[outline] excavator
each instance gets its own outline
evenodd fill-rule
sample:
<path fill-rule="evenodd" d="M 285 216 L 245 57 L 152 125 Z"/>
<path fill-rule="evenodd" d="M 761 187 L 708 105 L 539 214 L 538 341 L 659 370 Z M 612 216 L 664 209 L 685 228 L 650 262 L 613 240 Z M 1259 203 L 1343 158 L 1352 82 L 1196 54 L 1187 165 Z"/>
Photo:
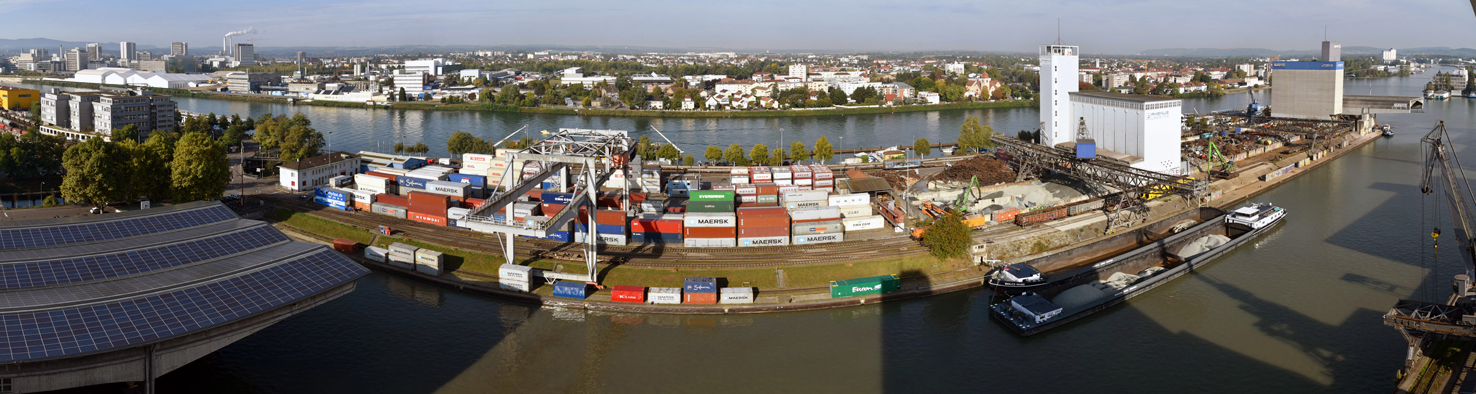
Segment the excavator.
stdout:
<path fill-rule="evenodd" d="M 979 197 L 975 191 L 978 186 L 978 179 L 975 175 L 971 180 L 969 186 L 961 193 L 957 199 L 947 206 L 940 206 L 931 202 L 923 202 L 920 207 L 924 214 L 934 220 L 938 220 L 952 212 L 967 213 L 968 202 Z M 973 217 L 965 217 L 962 224 L 971 229 L 985 227 L 988 223 L 988 217 L 981 215 L 973 215 Z M 918 227 L 910 231 L 913 239 L 922 239 L 924 233 L 928 227 Z"/>

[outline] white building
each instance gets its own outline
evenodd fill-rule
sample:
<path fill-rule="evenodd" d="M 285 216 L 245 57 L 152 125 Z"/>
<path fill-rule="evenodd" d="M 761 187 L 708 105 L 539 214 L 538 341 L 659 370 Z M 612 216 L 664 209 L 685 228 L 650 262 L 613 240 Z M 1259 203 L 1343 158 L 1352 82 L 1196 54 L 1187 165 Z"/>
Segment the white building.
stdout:
<path fill-rule="evenodd" d="M 1182 101 L 1179 99 L 1098 91 L 1070 92 L 1069 99 L 1070 106 L 1059 109 L 1071 117 L 1070 128 L 1061 127 L 1064 140 L 1055 141 L 1052 146 L 1076 140 L 1078 126 L 1083 119 L 1090 138 L 1094 139 L 1099 151 L 1104 151 L 1101 156 L 1118 158 L 1128 162 L 1135 168 L 1171 174 L 1181 174 L 1181 145 Z"/>
<path fill-rule="evenodd" d="M 787 76 L 794 78 L 801 78 L 802 80 L 808 77 L 808 69 L 807 65 L 803 64 L 790 64 L 788 68 Z"/>
<path fill-rule="evenodd" d="M 1079 47 L 1063 45 L 1046 45 L 1041 47 L 1039 52 L 1040 68 L 1040 98 L 1041 144 L 1052 146 L 1063 142 L 1074 141 L 1076 123 L 1070 112 L 1070 94 L 1078 90 L 1078 71 Z"/>
<path fill-rule="evenodd" d="M 125 64 L 132 61 L 138 60 L 138 57 L 136 47 L 136 43 L 132 42 L 120 42 L 120 56 L 119 60 Z"/>
<path fill-rule="evenodd" d="M 409 73 L 420 73 L 438 76 L 444 75 L 461 69 L 460 64 L 440 58 L 435 59 L 415 60 L 405 61 L 403 71 Z"/>
<path fill-rule="evenodd" d="M 1397 60 L 1397 52 L 1395 48 L 1391 48 L 1382 52 L 1382 60 L 1385 62 L 1393 62 Z"/>
<path fill-rule="evenodd" d="M 962 63 L 949 63 L 944 66 L 945 72 L 957 75 L 961 75 L 965 73 L 965 65 Z"/>
<path fill-rule="evenodd" d="M 598 85 L 602 82 L 612 86 L 616 83 L 616 77 L 610 76 L 592 76 L 588 77 L 584 76 L 582 68 L 578 67 L 572 67 L 561 71 L 560 76 L 560 85 L 566 85 L 578 83 L 582 84 L 585 88 L 589 88 Z"/>
<path fill-rule="evenodd" d="M 1235 67 L 1239 70 L 1246 76 L 1253 76 L 1255 73 L 1254 65 L 1250 64 L 1239 64 Z"/>
<path fill-rule="evenodd" d="M 409 95 L 417 95 L 426 91 L 426 86 L 430 85 L 434 78 L 428 74 L 417 72 L 403 72 L 397 71 L 391 75 L 394 81 L 395 93 L 402 89 Z"/>
<path fill-rule="evenodd" d="M 203 74 L 186 74 L 141 72 L 133 69 L 108 67 L 78 71 L 73 77 L 65 80 L 73 82 L 116 85 L 139 86 L 145 86 L 158 88 L 180 89 L 205 84 L 210 81 L 210 77 Z"/>
<path fill-rule="evenodd" d="M 291 191 L 300 191 L 311 190 L 317 187 L 329 185 L 329 180 L 334 177 L 357 174 L 360 168 L 360 158 L 356 155 L 343 152 L 330 152 L 326 154 L 283 164 L 279 167 L 280 171 L 280 185 Z"/>

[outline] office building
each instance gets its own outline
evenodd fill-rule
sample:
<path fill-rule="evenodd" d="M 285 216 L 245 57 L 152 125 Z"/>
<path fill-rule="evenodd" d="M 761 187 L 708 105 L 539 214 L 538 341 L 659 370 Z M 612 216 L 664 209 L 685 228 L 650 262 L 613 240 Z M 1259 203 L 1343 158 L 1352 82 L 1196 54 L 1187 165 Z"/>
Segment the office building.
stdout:
<path fill-rule="evenodd" d="M 1320 60 L 1322 62 L 1337 62 L 1341 60 L 1340 58 L 1341 46 L 1340 42 L 1328 41 L 1323 41 L 1322 46 Z"/>
<path fill-rule="evenodd" d="M 89 59 L 86 51 L 81 48 L 74 48 L 66 52 L 65 67 L 66 71 L 78 71 L 87 69 L 90 65 Z"/>
<path fill-rule="evenodd" d="M 176 57 L 183 56 L 188 56 L 188 44 L 185 42 L 172 42 L 171 45 L 171 55 Z"/>
<path fill-rule="evenodd" d="M 288 190 L 297 191 L 311 190 L 321 186 L 330 186 L 329 181 L 334 177 L 347 175 L 352 176 L 360 171 L 360 159 L 358 155 L 342 152 L 329 152 L 329 153 L 289 163 L 282 164 L 279 168 L 280 172 L 280 185 Z"/>
<path fill-rule="evenodd" d="M 1396 49 L 1391 48 L 1382 52 L 1382 60 L 1385 62 L 1395 62 L 1398 58 Z"/>
<path fill-rule="evenodd" d="M 178 124 L 175 118 L 176 104 L 169 96 L 153 95 L 150 91 L 141 89 L 124 94 L 116 93 L 105 93 L 97 95 L 97 101 L 93 103 L 93 132 L 104 133 L 133 124 L 140 132 L 140 139 L 147 138 L 151 131 L 174 131 Z"/>
<path fill-rule="evenodd" d="M 416 72 L 403 73 L 398 71 L 391 75 L 393 79 L 395 90 L 391 93 L 398 93 L 401 89 L 408 95 L 418 95 L 430 88 L 434 79 L 433 75 Z"/>
<path fill-rule="evenodd" d="M 141 60 L 136 63 L 138 64 L 136 69 L 140 71 L 147 72 L 163 73 L 168 71 L 168 61 L 164 60 Z"/>
<path fill-rule="evenodd" d="M 137 60 L 137 54 L 136 43 L 132 42 L 128 42 L 120 42 L 120 62 L 127 63 Z"/>
<path fill-rule="evenodd" d="M 42 96 L 42 122 L 68 130 L 91 131 L 93 124 L 93 104 L 98 98 L 98 93 L 78 92 L 63 92 L 58 89 L 54 89 Z"/>
<path fill-rule="evenodd" d="M 455 73 L 459 71 L 463 68 L 460 64 L 440 58 L 434 59 L 405 61 L 403 71 L 407 73 L 420 73 L 438 76 L 445 75 L 449 73 Z"/>
<path fill-rule="evenodd" d="M 259 92 L 261 86 L 275 86 L 281 83 L 281 76 L 275 73 L 257 72 L 238 72 L 230 72 L 226 77 L 229 91 L 239 93 Z"/>
<path fill-rule="evenodd" d="M 808 77 L 808 69 L 807 65 L 803 64 L 790 64 L 787 69 L 787 76 L 793 78 L 800 78 L 802 81 Z"/>
<path fill-rule="evenodd" d="M 102 45 L 99 43 L 89 43 L 86 47 L 88 59 L 92 61 L 97 61 L 103 59 L 102 52 Z"/>
<path fill-rule="evenodd" d="M 249 43 L 236 43 L 234 46 L 234 60 L 237 65 L 256 65 L 254 50 L 254 45 Z"/>
<path fill-rule="evenodd" d="M 1060 143 L 1074 140 L 1076 122 L 1070 113 L 1070 94 L 1077 91 L 1079 87 L 1077 80 L 1078 71 L 1079 47 L 1066 45 L 1055 44 L 1040 47 L 1039 55 L 1040 67 L 1040 110 L 1041 132 L 1040 143 L 1051 147 Z"/>

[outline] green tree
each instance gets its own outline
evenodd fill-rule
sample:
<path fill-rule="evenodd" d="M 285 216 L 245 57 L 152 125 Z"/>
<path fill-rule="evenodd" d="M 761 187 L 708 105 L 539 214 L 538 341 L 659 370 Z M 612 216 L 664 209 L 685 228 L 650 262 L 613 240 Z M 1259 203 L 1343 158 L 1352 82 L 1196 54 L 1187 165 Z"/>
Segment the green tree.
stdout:
<path fill-rule="evenodd" d="M 817 141 L 814 146 L 814 158 L 820 162 L 823 163 L 829 162 L 834 156 L 834 152 L 831 144 L 826 137 L 822 135 Z"/>
<path fill-rule="evenodd" d="M 971 241 L 968 228 L 963 224 L 961 215 L 952 213 L 934 222 L 932 226 L 924 231 L 922 243 L 929 248 L 929 253 L 938 259 L 963 258 Z"/>
<path fill-rule="evenodd" d="M 520 95 L 519 89 L 514 83 L 503 87 L 499 90 L 497 98 L 498 103 L 510 105 L 516 105 Z"/>
<path fill-rule="evenodd" d="M 848 103 L 848 98 L 846 94 L 843 90 L 835 88 L 830 88 L 829 91 L 830 101 L 835 105 L 844 105 Z"/>
<path fill-rule="evenodd" d="M 128 154 L 117 145 L 106 142 L 99 138 L 92 138 L 68 148 L 62 156 L 63 166 L 66 170 L 61 189 L 64 198 L 69 201 L 80 202 L 84 201 L 100 209 L 113 201 L 122 199 L 129 185 Z"/>
<path fill-rule="evenodd" d="M 170 164 L 173 195 L 172 203 L 177 203 L 215 199 L 221 196 L 231 180 L 229 161 L 225 153 L 205 135 L 201 133 L 190 133 L 182 136 L 176 146 L 173 160 Z"/>
<path fill-rule="evenodd" d="M 394 145 L 393 149 L 394 153 L 399 154 L 404 153 L 405 151 L 405 146 L 403 142 L 398 142 Z"/>
<path fill-rule="evenodd" d="M 979 119 L 973 116 L 968 116 L 960 129 L 960 136 L 958 142 L 958 147 L 962 154 L 966 154 L 973 153 L 981 149 L 986 149 L 994 147 L 994 143 L 991 138 L 993 137 L 994 131 L 991 126 L 985 125 L 981 125 Z"/>
<path fill-rule="evenodd" d="M 42 207 L 54 207 L 60 205 L 60 203 L 55 195 L 47 195 L 43 200 Z"/>
<path fill-rule="evenodd" d="M 110 141 L 117 142 L 127 140 L 138 141 L 140 135 L 137 124 L 128 124 L 121 128 L 111 130 Z"/>
<path fill-rule="evenodd" d="M 408 151 L 416 153 L 423 154 L 427 153 L 429 149 L 427 145 L 422 142 L 418 142 L 412 147 L 408 148 Z"/>
<path fill-rule="evenodd" d="M 227 127 L 216 143 L 228 152 L 235 148 L 240 146 L 241 142 L 246 139 L 246 128 L 241 123 L 236 123 Z"/>
<path fill-rule="evenodd" d="M 762 144 L 755 144 L 749 153 L 749 157 L 752 162 L 758 164 L 764 164 L 769 163 L 770 152 L 766 145 Z"/>
<path fill-rule="evenodd" d="M 641 156 L 644 160 L 650 160 L 655 158 L 655 146 L 648 136 L 643 134 L 644 135 L 639 136 L 635 146 L 636 154 Z"/>
<path fill-rule="evenodd" d="M 409 97 L 406 92 L 404 88 L 402 87 L 403 88 L 399 88 L 398 97 L 398 101 L 408 101 Z"/>
<path fill-rule="evenodd" d="M 772 150 L 769 160 L 769 165 L 773 166 L 777 166 L 782 165 L 785 157 L 785 152 L 784 148 L 777 147 Z"/>
<path fill-rule="evenodd" d="M 282 116 L 272 117 L 271 114 L 264 114 L 258 122 L 253 137 L 264 149 L 275 149 L 279 147 L 286 133 L 287 124 L 288 119 Z M 186 130 L 182 130 L 181 134 L 187 134 L 191 132 Z"/>
<path fill-rule="evenodd" d="M 695 163 L 695 158 L 691 155 L 685 155 L 683 159 L 683 165 L 688 166 L 693 166 Z"/>
<path fill-rule="evenodd" d="M 656 152 L 656 157 L 670 160 L 675 162 L 681 158 L 681 153 L 673 144 L 664 144 Z"/>
<path fill-rule="evenodd" d="M 321 150 L 326 144 L 322 134 L 310 127 L 295 124 L 287 133 L 281 145 L 281 153 L 280 157 L 283 163 L 289 163 L 321 155 Z"/>
<path fill-rule="evenodd" d="M 722 149 L 718 147 L 709 145 L 706 149 L 704 154 L 704 158 L 709 162 L 713 162 L 722 161 L 724 153 Z"/>
<path fill-rule="evenodd" d="M 475 153 L 486 154 L 491 152 L 490 145 L 484 140 L 475 137 L 469 133 L 457 131 L 448 138 L 447 145 L 447 151 L 454 157 L 459 157 L 463 154 L 468 153 Z"/>
<path fill-rule="evenodd" d="M 931 145 L 928 139 L 924 138 L 918 138 L 915 142 L 913 148 L 914 152 L 918 154 L 921 157 L 925 157 L 931 154 Z"/>
<path fill-rule="evenodd" d="M 810 159 L 811 155 L 803 142 L 795 141 L 791 143 L 789 155 L 794 162 L 802 162 Z"/>
<path fill-rule="evenodd" d="M 724 159 L 733 165 L 745 166 L 750 163 L 749 159 L 741 146 L 737 144 L 731 144 L 724 152 Z"/>
<path fill-rule="evenodd" d="M 131 163 L 133 174 L 134 189 L 139 195 L 148 196 L 155 200 L 162 200 L 168 198 L 172 195 L 172 170 L 171 165 L 174 153 L 174 147 L 179 135 L 175 133 L 167 133 L 157 132 L 151 134 L 134 156 Z"/>

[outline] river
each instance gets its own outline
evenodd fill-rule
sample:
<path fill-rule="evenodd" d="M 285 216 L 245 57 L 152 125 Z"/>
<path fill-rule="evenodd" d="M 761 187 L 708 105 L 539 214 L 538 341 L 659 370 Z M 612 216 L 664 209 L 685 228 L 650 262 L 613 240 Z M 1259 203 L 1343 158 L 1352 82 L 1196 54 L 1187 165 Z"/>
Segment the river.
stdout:
<path fill-rule="evenodd" d="M 1425 113 L 1381 116 L 1399 135 L 1376 141 L 1255 198 L 1284 206 L 1291 214 L 1284 225 L 1213 264 L 1105 312 L 1037 336 L 1022 339 L 988 317 L 988 292 L 973 290 L 914 300 L 822 311 L 732 316 L 625 315 L 544 308 L 449 290 L 377 273 L 361 280 L 355 292 L 256 333 L 161 378 L 161 393 L 484 392 L 1102 392 L 1363 392 L 1391 390 L 1406 347 L 1397 331 L 1381 324 L 1381 317 L 1399 298 L 1442 299 L 1460 266 L 1450 245 L 1437 264 L 1427 239 L 1439 199 L 1418 194 L 1421 169 L 1420 137 L 1439 120 L 1447 121 L 1462 157 L 1473 158 L 1471 130 L 1476 123 L 1476 100 L 1428 102 Z M 341 149 L 361 149 L 375 141 L 424 140 L 436 150 L 455 129 L 495 138 L 528 123 L 533 130 L 566 127 L 633 129 L 660 128 L 689 150 L 703 145 L 777 141 L 779 131 L 808 142 L 821 135 L 846 136 L 846 144 L 903 145 L 917 136 L 949 142 L 966 115 L 979 116 L 998 130 L 1013 132 L 1038 123 L 1035 109 L 976 110 L 782 119 L 636 119 L 515 114 L 391 111 L 180 99 L 182 110 L 251 113 L 302 111 Z M 1357 94 L 1418 95 L 1430 73 L 1404 78 L 1347 81 L 1345 90 Z M 1185 100 L 1199 112 L 1244 107 L 1249 98 L 1242 94 L 1215 100 Z"/>

